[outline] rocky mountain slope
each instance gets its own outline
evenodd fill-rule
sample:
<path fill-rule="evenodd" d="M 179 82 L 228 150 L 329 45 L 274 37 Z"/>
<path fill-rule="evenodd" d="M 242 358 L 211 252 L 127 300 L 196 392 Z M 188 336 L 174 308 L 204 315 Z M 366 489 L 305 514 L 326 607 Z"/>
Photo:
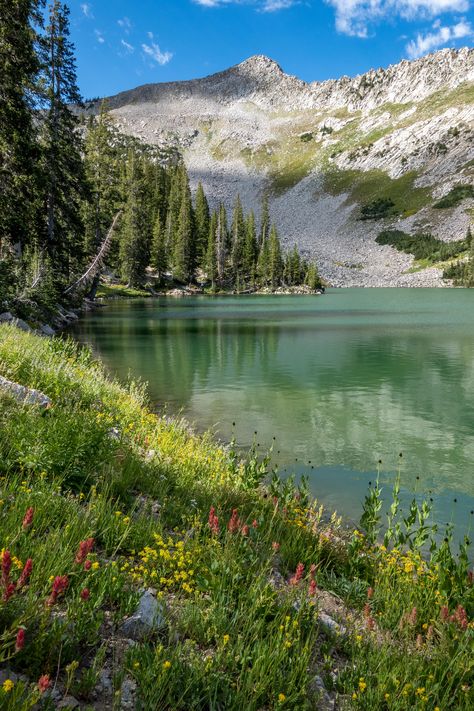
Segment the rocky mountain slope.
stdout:
<path fill-rule="evenodd" d="M 177 145 L 182 151 L 195 186 L 200 179 L 214 203 L 222 200 L 230 207 L 238 191 L 246 207 L 258 210 L 263 192 L 269 190 L 272 216 L 277 221 L 285 244 L 297 246 L 317 258 L 322 275 L 333 285 L 400 286 L 442 286 L 441 269 L 414 264 L 411 257 L 374 242 L 380 230 L 392 226 L 414 234 L 428 230 L 445 241 L 465 237 L 474 201 L 468 198 L 448 209 L 433 209 L 433 204 L 457 185 L 474 183 L 474 49 L 456 50 L 445 49 L 415 61 L 405 61 L 352 78 L 309 83 L 284 73 L 277 63 L 264 56 L 255 56 L 219 74 L 191 81 L 145 85 L 108 99 L 119 129 L 151 143 Z M 360 221 L 360 207 L 379 197 L 393 200 L 393 216 L 380 220 Z"/>

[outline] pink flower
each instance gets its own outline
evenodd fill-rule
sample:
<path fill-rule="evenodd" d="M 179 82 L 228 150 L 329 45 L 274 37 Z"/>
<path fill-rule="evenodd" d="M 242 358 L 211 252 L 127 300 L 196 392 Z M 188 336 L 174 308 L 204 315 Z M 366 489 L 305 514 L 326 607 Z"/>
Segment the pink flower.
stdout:
<path fill-rule="evenodd" d="M 255 530 L 258 526 L 258 523 L 256 519 L 255 518 L 252 522 L 252 526 Z"/>
<path fill-rule="evenodd" d="M 454 614 L 455 621 L 456 621 L 460 628 L 464 630 L 468 628 L 468 623 L 467 614 L 465 609 L 462 605 L 458 605 Z"/>
<path fill-rule="evenodd" d="M 92 566 L 92 562 L 90 560 L 86 560 L 84 563 L 84 570 L 86 571 L 90 570 L 91 566 Z"/>
<path fill-rule="evenodd" d="M 3 596 L 3 600 L 4 602 L 8 602 L 8 601 L 13 595 L 15 593 L 16 587 L 14 583 L 8 583 L 5 588 Z"/>
<path fill-rule="evenodd" d="M 413 607 L 407 618 L 408 623 L 412 625 L 416 625 L 417 619 L 417 608 Z"/>
<path fill-rule="evenodd" d="M 440 614 L 442 621 L 446 621 L 448 619 L 449 615 L 449 608 L 445 605 L 443 606 L 442 606 L 440 610 Z"/>
<path fill-rule="evenodd" d="M 227 527 L 229 532 L 233 533 L 237 533 L 240 529 L 241 525 L 240 519 L 238 517 L 238 511 L 237 509 L 233 509 L 232 514 Z"/>
<path fill-rule="evenodd" d="M 66 575 L 62 576 L 56 576 L 53 582 L 52 591 L 50 596 L 47 601 L 47 605 L 51 606 L 57 602 L 58 597 L 64 593 L 68 587 L 69 581 L 68 577 Z"/>
<path fill-rule="evenodd" d="M 249 534 L 249 526 L 246 524 L 242 527 L 241 532 L 242 536 L 247 537 Z"/>
<path fill-rule="evenodd" d="M 301 580 L 303 576 L 304 572 L 304 564 L 300 563 L 298 563 L 294 576 L 290 579 L 289 583 L 294 586 L 298 584 Z"/>
<path fill-rule="evenodd" d="M 28 529 L 31 525 L 33 521 L 34 512 L 34 508 L 33 507 L 29 507 L 26 512 L 23 519 L 22 526 L 23 530 L 24 530 Z"/>
<path fill-rule="evenodd" d="M 85 588 L 81 591 L 80 596 L 83 601 L 87 601 L 89 599 L 90 595 L 90 590 L 87 588 Z"/>
<path fill-rule="evenodd" d="M 313 579 L 312 578 L 309 585 L 309 589 L 308 591 L 310 596 L 315 596 L 317 591 L 317 585 L 315 580 Z"/>
<path fill-rule="evenodd" d="M 17 652 L 23 649 L 25 642 L 25 630 L 21 627 L 18 631 L 16 638 L 15 649 Z"/>
<path fill-rule="evenodd" d="M 367 591 L 367 597 L 368 599 L 372 599 L 374 593 L 374 589 L 371 587 L 369 587 Z"/>
<path fill-rule="evenodd" d="M 279 543 L 275 541 L 273 542 L 272 543 L 272 548 L 274 552 L 278 552 L 280 548 L 280 543 Z"/>
<path fill-rule="evenodd" d="M 17 589 L 20 589 L 26 585 L 32 572 L 33 564 L 32 559 L 28 559 L 25 564 L 22 571 L 17 583 Z"/>
<path fill-rule="evenodd" d="M 45 693 L 50 686 L 51 683 L 49 675 L 46 674 L 41 676 L 40 677 L 38 681 L 38 688 L 41 694 Z"/>
<path fill-rule="evenodd" d="M 94 538 L 89 538 L 79 543 L 79 547 L 75 559 L 75 564 L 82 564 L 85 560 L 92 549 L 94 545 Z"/>
<path fill-rule="evenodd" d="M 219 520 L 215 513 L 215 507 L 211 506 L 209 514 L 208 524 L 210 528 L 213 535 L 217 535 L 219 532 Z"/>

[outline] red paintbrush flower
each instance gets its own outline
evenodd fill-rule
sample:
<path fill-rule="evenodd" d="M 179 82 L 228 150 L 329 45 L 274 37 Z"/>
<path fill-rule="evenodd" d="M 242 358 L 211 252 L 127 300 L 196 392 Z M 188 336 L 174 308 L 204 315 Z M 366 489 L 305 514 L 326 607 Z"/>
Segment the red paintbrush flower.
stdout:
<path fill-rule="evenodd" d="M 23 649 L 25 642 L 25 630 L 21 627 L 18 631 L 16 638 L 15 649 L 17 652 Z"/>
<path fill-rule="evenodd" d="M 33 507 L 29 507 L 26 512 L 23 519 L 22 526 L 23 530 L 24 530 L 28 529 L 31 525 L 33 521 L 34 512 L 34 508 Z"/>
<path fill-rule="evenodd" d="M 233 509 L 231 517 L 228 523 L 228 531 L 232 533 L 236 533 L 240 530 L 241 524 L 240 520 L 238 517 L 238 511 L 237 509 Z"/>
<path fill-rule="evenodd" d="M 15 593 L 16 587 L 14 583 L 8 583 L 4 590 L 3 599 L 4 602 L 8 602 L 8 601 L 13 595 Z"/>
<path fill-rule="evenodd" d="M 74 561 L 78 564 L 82 564 L 85 560 L 92 549 L 94 544 L 94 538 L 89 538 L 79 543 L 79 547 Z"/>
<path fill-rule="evenodd" d="M 17 583 L 17 589 L 20 589 L 26 585 L 32 572 L 33 563 L 32 559 L 28 559 L 25 564 L 22 571 Z"/>
<path fill-rule="evenodd" d="M 301 580 L 303 576 L 304 572 L 304 564 L 300 563 L 298 563 L 295 574 L 294 575 L 290 580 L 290 585 L 296 586 Z"/>
<path fill-rule="evenodd" d="M 81 591 L 80 596 L 83 601 L 87 601 L 89 599 L 90 595 L 90 590 L 87 588 L 85 588 Z"/>
<path fill-rule="evenodd" d="M 41 694 L 45 693 L 50 686 L 51 683 L 49 675 L 46 674 L 41 676 L 40 677 L 38 681 L 38 688 Z"/>
<path fill-rule="evenodd" d="M 56 603 L 58 597 L 64 593 L 68 586 L 69 582 L 68 578 L 65 574 L 64 576 L 56 576 L 53 582 L 52 591 L 50 596 L 47 601 L 47 605 L 51 606 Z"/>

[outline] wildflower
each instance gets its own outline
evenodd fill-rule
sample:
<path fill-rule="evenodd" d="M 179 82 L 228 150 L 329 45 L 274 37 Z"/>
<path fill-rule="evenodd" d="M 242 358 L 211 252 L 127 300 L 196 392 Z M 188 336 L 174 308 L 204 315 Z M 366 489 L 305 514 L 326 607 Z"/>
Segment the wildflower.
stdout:
<path fill-rule="evenodd" d="M 100 566 L 99 562 L 95 561 L 96 562 L 92 563 L 92 566 L 91 566 L 93 570 L 98 570 Z"/>
<path fill-rule="evenodd" d="M 17 588 L 20 589 L 26 585 L 32 572 L 33 564 L 32 559 L 27 559 L 24 566 L 19 578 L 17 582 Z"/>
<path fill-rule="evenodd" d="M 135 669 L 136 668 L 139 668 L 140 666 L 140 662 L 136 661 L 135 661 L 133 665 Z"/>
<path fill-rule="evenodd" d="M 208 524 L 211 530 L 212 534 L 217 535 L 219 531 L 219 520 L 215 513 L 215 507 L 211 506 L 209 514 Z"/>
<path fill-rule="evenodd" d="M 12 562 L 11 553 L 7 550 L 5 550 L 2 555 L 2 583 L 5 588 L 8 586 Z"/>
<path fill-rule="evenodd" d="M 238 511 L 237 509 L 233 509 L 231 517 L 228 523 L 228 531 L 231 533 L 235 533 L 239 531 L 241 524 L 240 520 L 238 517 Z"/>
<path fill-rule="evenodd" d="M 33 521 L 34 512 L 34 508 L 33 507 L 29 507 L 26 512 L 23 519 L 22 526 L 23 530 L 27 530 L 31 525 Z"/>
<path fill-rule="evenodd" d="M 51 682 L 50 683 L 50 679 L 49 675 L 46 674 L 41 676 L 40 677 L 38 681 L 38 689 L 41 694 L 45 693 L 49 687 Z"/>
<path fill-rule="evenodd" d="M 272 543 L 272 548 L 274 552 L 278 552 L 280 548 L 280 543 L 279 543 L 275 541 L 273 542 Z"/>
<path fill-rule="evenodd" d="M 314 579 L 310 581 L 310 582 L 308 591 L 310 596 L 314 596 L 316 593 L 317 589 L 317 585 L 315 580 Z"/>
<path fill-rule="evenodd" d="M 16 589 L 16 587 L 14 583 L 8 583 L 8 584 L 5 589 L 3 597 L 3 599 L 6 603 L 12 597 Z"/>
<path fill-rule="evenodd" d="M 422 647 L 423 643 L 423 638 L 421 634 L 418 634 L 416 640 L 416 648 L 419 649 Z"/>
<path fill-rule="evenodd" d="M 295 573 L 290 580 L 290 585 L 296 586 L 301 580 L 303 576 L 304 572 L 304 564 L 300 563 L 298 563 Z"/>
<path fill-rule="evenodd" d="M 80 564 L 84 562 L 91 551 L 93 547 L 94 543 L 94 538 L 89 538 L 79 543 L 79 547 L 75 559 L 75 563 Z"/>
<path fill-rule="evenodd" d="M 467 629 L 468 623 L 466 611 L 462 605 L 458 605 L 455 612 L 453 616 L 455 621 L 456 621 L 460 628 L 464 630 Z"/>
<path fill-rule="evenodd" d="M 15 649 L 17 652 L 23 649 L 25 642 L 25 630 L 21 627 L 18 631 L 16 638 Z"/>
<path fill-rule="evenodd" d="M 6 679 L 3 683 L 2 687 L 4 692 L 7 693 L 11 692 L 14 686 L 14 682 L 12 680 L 8 679 Z"/>
<path fill-rule="evenodd" d="M 258 526 L 258 523 L 256 519 L 255 518 L 252 522 L 252 526 L 255 530 Z"/>
<path fill-rule="evenodd" d="M 360 692 L 362 693 L 366 690 L 367 686 L 367 684 L 364 679 L 365 678 L 360 678 L 359 680 L 359 684 L 358 684 Z"/>
<path fill-rule="evenodd" d="M 83 601 L 87 601 L 89 599 L 90 595 L 90 590 L 87 588 L 83 588 L 80 594 L 80 596 Z"/>
<path fill-rule="evenodd" d="M 247 537 L 249 534 L 249 526 L 246 524 L 242 527 L 241 532 L 242 536 Z"/>
<path fill-rule="evenodd" d="M 417 617 L 417 608 L 413 607 L 407 618 L 408 623 L 412 625 L 416 625 Z"/>
<path fill-rule="evenodd" d="M 372 599 L 374 592 L 373 588 L 371 587 L 369 587 L 367 591 L 367 597 L 368 599 Z"/>
<path fill-rule="evenodd" d="M 281 703 L 284 703 L 286 699 L 286 695 L 282 693 L 279 693 L 278 697 L 278 701 Z"/>
<path fill-rule="evenodd" d="M 445 605 L 444 605 L 441 607 L 440 614 L 442 621 L 446 621 L 448 619 L 449 615 L 449 608 Z"/>
<path fill-rule="evenodd" d="M 163 662 L 163 669 L 166 670 L 170 668 L 171 666 L 171 662 L 168 660 L 167 660 Z"/>
<path fill-rule="evenodd" d="M 225 634 L 223 637 L 223 644 L 226 645 L 229 641 L 230 638 L 228 634 Z"/>
<path fill-rule="evenodd" d="M 64 576 L 56 576 L 54 579 L 51 594 L 47 601 L 47 605 L 51 606 L 56 603 L 59 596 L 64 593 L 68 586 L 69 582 L 68 578 L 65 574 Z"/>
<path fill-rule="evenodd" d="M 92 566 L 92 562 L 90 560 L 86 560 L 84 563 L 84 570 L 88 571 L 89 570 L 90 570 Z"/>

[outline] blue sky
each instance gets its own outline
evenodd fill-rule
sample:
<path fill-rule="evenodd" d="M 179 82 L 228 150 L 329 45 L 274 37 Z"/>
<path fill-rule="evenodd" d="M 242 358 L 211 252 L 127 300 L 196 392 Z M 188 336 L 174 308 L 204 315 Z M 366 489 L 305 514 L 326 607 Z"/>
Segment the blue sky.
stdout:
<path fill-rule="evenodd" d="M 474 14 L 471 4 L 474 0 L 70 0 L 72 37 L 77 49 L 79 84 L 84 97 L 106 96 L 145 83 L 196 78 L 227 68 L 254 54 L 265 54 L 278 62 L 285 71 L 309 81 L 350 76 L 406 58 L 414 58 L 443 47 L 474 46 Z"/>

